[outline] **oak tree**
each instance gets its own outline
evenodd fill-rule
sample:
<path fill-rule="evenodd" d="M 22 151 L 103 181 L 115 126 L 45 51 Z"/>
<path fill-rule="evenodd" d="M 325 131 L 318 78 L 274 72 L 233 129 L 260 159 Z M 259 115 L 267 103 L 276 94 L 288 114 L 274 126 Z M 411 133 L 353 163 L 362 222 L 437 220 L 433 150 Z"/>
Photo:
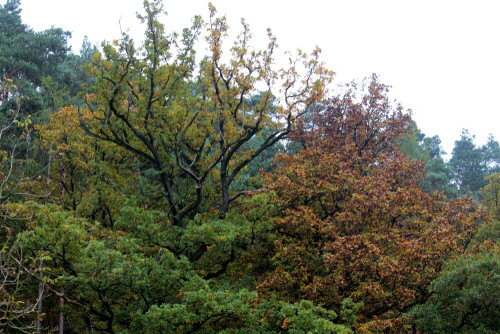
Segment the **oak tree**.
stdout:
<path fill-rule="evenodd" d="M 217 17 L 215 8 L 211 5 L 209 22 L 205 24 L 199 17 L 194 18 L 192 29 L 185 29 L 180 37 L 175 34 L 167 35 L 163 24 L 158 21 L 163 12 L 161 1 L 145 1 L 146 15 L 140 17 L 147 27 L 144 44 L 139 49 L 126 34 L 122 40 L 104 45 L 103 53 L 95 56 L 88 70 L 97 79 L 86 98 L 88 107 L 94 116 L 93 121 L 82 122 L 86 131 L 94 137 L 113 143 L 131 152 L 147 167 L 154 170 L 168 205 L 167 209 L 175 225 L 185 225 L 185 218 L 212 207 L 217 208 L 220 217 L 224 216 L 232 202 L 242 195 L 243 191 L 233 192 L 232 186 L 242 170 L 260 154 L 291 132 L 295 119 L 304 113 L 324 95 L 326 84 L 332 79 L 332 72 L 325 69 L 319 59 L 320 50 L 316 49 L 309 55 L 299 51 L 297 57 L 290 57 L 290 67 L 285 70 L 275 70 L 273 65 L 276 46 L 276 38 L 268 30 L 269 44 L 264 50 L 252 49 L 249 26 L 242 20 L 242 32 L 228 52 L 224 42 L 228 28 L 225 17 Z M 195 43 L 205 26 L 209 53 L 196 66 Z M 215 202 L 207 202 L 206 188 L 209 183 L 219 195 Z M 246 149 L 245 144 L 258 135 L 263 139 L 256 148 Z M 251 99 L 258 95 L 258 102 Z"/>
<path fill-rule="evenodd" d="M 440 194 L 428 195 L 418 186 L 423 177 L 423 163 L 408 159 L 400 150 L 401 141 L 408 132 L 409 116 L 399 105 L 393 105 L 387 95 L 388 87 L 380 83 L 375 75 L 362 85 L 350 84 L 344 93 L 329 100 L 315 110 L 309 122 L 304 122 L 296 138 L 303 147 L 295 156 L 283 155 L 278 157 L 279 168 L 267 177 L 267 185 L 276 195 L 276 201 L 283 209 L 282 215 L 275 220 L 276 234 L 274 268 L 260 284 L 261 291 L 273 292 L 288 300 L 308 299 L 336 312 L 346 297 L 363 304 L 358 317 L 358 330 L 380 331 L 384 330 L 403 331 L 406 322 L 404 314 L 414 305 L 425 301 L 429 294 L 426 289 L 439 272 L 444 261 L 463 252 L 481 214 L 472 201 L 464 199 L 457 202 L 448 202 Z"/>

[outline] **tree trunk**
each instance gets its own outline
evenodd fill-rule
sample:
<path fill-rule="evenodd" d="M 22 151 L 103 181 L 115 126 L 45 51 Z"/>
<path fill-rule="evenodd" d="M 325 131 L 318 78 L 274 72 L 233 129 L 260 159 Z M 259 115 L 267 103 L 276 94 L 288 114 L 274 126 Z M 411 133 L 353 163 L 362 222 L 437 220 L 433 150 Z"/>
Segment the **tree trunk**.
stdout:
<path fill-rule="evenodd" d="M 37 302 L 38 302 L 37 307 L 37 315 L 36 328 L 36 332 L 37 334 L 41 334 L 42 333 L 42 329 L 41 318 L 43 311 L 43 292 L 44 288 L 43 277 L 43 272 L 44 271 L 40 270 L 39 277 L 38 293 L 38 297 Z M 42 265 L 43 261 L 40 261 L 40 268 L 41 270 Z"/>
<path fill-rule="evenodd" d="M 58 334 L 64 334 L 64 310 L 63 312 L 64 306 L 64 289 L 59 297 L 59 306 L 60 308 L 58 322 Z"/>

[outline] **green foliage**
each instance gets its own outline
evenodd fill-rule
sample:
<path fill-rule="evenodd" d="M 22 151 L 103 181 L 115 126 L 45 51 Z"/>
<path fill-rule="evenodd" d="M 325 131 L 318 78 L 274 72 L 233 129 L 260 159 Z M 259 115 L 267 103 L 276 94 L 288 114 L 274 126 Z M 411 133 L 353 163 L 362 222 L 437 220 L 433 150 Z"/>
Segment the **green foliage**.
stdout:
<path fill-rule="evenodd" d="M 413 321 L 417 328 L 426 333 L 498 333 L 500 329 L 498 320 L 500 316 L 500 263 L 498 249 L 473 256 L 464 257 L 451 262 L 447 265 L 441 274 L 433 283 L 431 287 L 431 296 L 425 304 L 416 306 L 412 311 Z"/>
<path fill-rule="evenodd" d="M 450 162 L 456 176 L 455 180 L 462 194 L 465 194 L 477 191 L 485 185 L 484 178 L 486 174 L 483 157 L 483 153 L 481 149 L 475 146 L 474 141 L 474 136 L 469 135 L 468 130 L 462 131 L 460 140 L 456 141 L 455 144 Z"/>
<path fill-rule="evenodd" d="M 298 334 L 303 333 L 317 333 L 346 334 L 353 333 L 347 326 L 336 324 L 337 315 L 333 311 L 329 311 L 308 301 L 303 301 L 293 304 L 287 303 L 273 299 L 260 301 L 256 298 L 256 294 L 244 290 L 236 293 L 229 291 L 214 291 L 206 288 L 185 294 L 186 304 L 172 305 L 155 308 L 141 317 L 142 325 L 133 329 L 146 333 L 185 333 L 196 331 L 203 333 L 273 333 L 282 332 Z"/>
<path fill-rule="evenodd" d="M 488 139 L 488 142 L 481 147 L 476 146 L 474 142 L 474 136 L 470 135 L 468 131 L 464 129 L 461 134 L 460 140 L 456 141 L 449 163 L 454 172 L 454 181 L 458 186 L 461 195 L 470 195 L 476 198 L 478 197 L 478 191 L 486 185 L 485 177 L 499 171 L 500 165 L 500 148 L 498 143 L 491 135 Z"/>
<path fill-rule="evenodd" d="M 317 48 L 310 55 L 299 50 L 284 69 L 275 68 L 276 38 L 268 31 L 269 43 L 262 50 L 252 46 L 250 29 L 243 19 L 241 33 L 228 47 L 228 21 L 209 4 L 209 21 L 195 17 L 191 29 L 169 34 L 161 20 L 165 15 L 161 0 L 144 1 L 145 14 L 137 15 L 146 28 L 144 42 L 139 46 L 125 33 L 120 40 L 104 43 L 100 51 L 85 40 L 80 55 L 71 54 L 66 42 L 70 34 L 57 27 L 36 33 L 21 21 L 19 0 L 8 0 L 0 9 L 0 187 L 0 332 L 49 331 L 64 324 L 64 332 L 111 333 L 400 333 L 410 330 L 408 309 L 423 302 L 412 311 L 416 326 L 425 331 L 496 332 L 497 304 L 487 297 L 498 299 L 498 227 L 470 199 L 448 200 L 436 189 L 453 198 L 452 167 L 462 192 L 479 185 L 479 174 L 490 174 L 481 193 L 489 213 L 497 215 L 499 144 L 492 138 L 480 149 L 466 132 L 457 143 L 451 165 L 444 162 L 438 136 L 429 138 L 419 132 L 401 106 L 387 99 L 388 88 L 374 75 L 362 83 L 347 84 L 345 94 L 325 99 L 333 73 L 323 67 Z M 204 35 L 209 53 L 197 58 L 196 41 Z M 440 275 L 443 263 L 464 252 L 468 255 L 448 264 Z M 87 75 L 80 69 L 84 61 Z"/>
<path fill-rule="evenodd" d="M 40 32 L 34 32 L 21 22 L 19 5 L 19 1 L 9 1 L 4 6 L 0 7 L 0 16 L 2 24 L 0 26 L 0 69 L 0 73 L 3 77 L 14 78 L 20 78 L 25 77 L 36 85 L 40 85 L 43 77 L 50 73 L 53 73 L 58 64 L 63 61 L 69 49 L 66 44 L 67 40 L 70 34 L 58 28 L 53 28 Z"/>
<path fill-rule="evenodd" d="M 121 147 L 136 157 L 144 167 L 157 173 L 155 183 L 160 186 L 170 215 L 175 224 L 181 226 L 195 215 L 216 207 L 222 219 L 232 205 L 245 192 L 235 182 L 250 163 L 292 131 L 296 117 L 304 113 L 325 94 L 325 86 L 332 80 L 332 72 L 325 69 L 319 58 L 319 48 L 308 55 L 300 51 L 295 59 L 291 59 L 289 69 L 275 69 L 273 63 L 276 39 L 269 31 L 269 46 L 259 51 L 250 46 L 251 34 L 247 24 L 242 22 L 242 31 L 233 47 L 226 48 L 225 43 L 228 27 L 225 17 L 217 17 L 215 8 L 210 5 L 210 21 L 205 25 L 199 17 L 194 18 L 192 28 L 184 30 L 182 35 L 166 35 L 164 25 L 158 21 L 163 12 L 161 1 L 145 1 L 146 15 L 139 18 L 146 24 L 145 42 L 139 49 L 126 34 L 120 41 L 104 45 L 102 54 L 95 54 L 87 68 L 90 75 L 96 78 L 85 100 L 94 118 L 82 123 L 88 134 Z M 196 66 L 194 43 L 204 29 L 210 53 Z M 284 103 L 278 107 L 274 105 L 276 90 Z"/>
<path fill-rule="evenodd" d="M 45 271 L 46 279 L 52 279 L 51 290 L 63 291 L 70 308 L 75 312 L 94 319 L 93 327 L 105 329 L 126 327 L 135 312 L 148 310 L 152 305 L 178 301 L 177 295 L 181 286 L 197 275 L 191 270 L 188 262 L 181 258 L 176 257 L 170 252 L 157 247 L 148 247 L 141 244 L 139 240 L 121 231 L 107 232 L 54 206 L 45 206 L 32 203 L 15 205 L 7 205 L 11 219 L 28 220 L 28 230 L 18 235 L 18 242 L 22 244 L 26 252 L 38 256 L 46 257 L 45 264 L 52 269 Z"/>
<path fill-rule="evenodd" d="M 496 220 L 500 220 L 500 173 L 497 173 L 489 175 L 484 179 L 487 183 L 485 187 L 480 190 L 480 193 L 483 199 L 483 203 L 486 207 L 490 213 Z"/>
<path fill-rule="evenodd" d="M 468 247 L 472 247 L 482 249 L 486 246 L 486 247 L 490 247 L 493 245 L 497 245 L 500 240 L 500 220 L 493 220 L 492 222 L 481 225 L 473 239 L 471 245 Z"/>
<path fill-rule="evenodd" d="M 257 294 L 236 284 L 211 282 L 199 276 L 188 261 L 161 247 L 150 245 L 122 231 L 104 232 L 100 228 L 54 206 L 46 206 L 33 203 L 6 206 L 12 221 L 28 219 L 28 230 L 18 235 L 18 242 L 22 244 L 26 252 L 43 257 L 49 269 L 45 271 L 45 280 L 53 291 L 63 291 L 67 303 L 66 311 L 74 317 L 79 314 L 83 318 L 87 318 L 95 329 L 125 333 L 184 333 L 197 330 L 203 333 L 272 333 L 279 330 L 285 330 L 290 333 L 351 333 L 347 326 L 334 324 L 337 317 L 335 313 L 314 305 L 310 301 L 291 304 L 272 299 L 260 300 Z M 216 222 L 211 227 L 220 226 L 219 231 L 212 232 L 209 227 L 202 230 L 194 228 L 193 235 L 206 232 L 211 234 L 197 239 L 211 242 L 212 235 L 219 239 L 222 233 L 228 235 L 226 227 Z M 343 321 L 349 323 L 359 306 L 347 300 L 341 313 Z M 83 331 L 85 327 L 82 322 L 73 322 L 73 328 Z M 137 215 L 126 209 L 129 218 Z M 155 220 L 154 214 L 149 216 L 150 222 Z M 144 211 L 140 218 L 147 218 Z"/>
<path fill-rule="evenodd" d="M 452 184 L 453 176 L 453 171 L 449 165 L 444 160 L 442 156 L 443 152 L 441 148 L 441 141 L 438 136 L 426 137 L 416 126 L 416 124 L 412 124 L 413 130 L 409 137 L 402 141 L 401 151 L 413 160 L 422 160 L 425 164 L 425 177 L 420 183 L 420 187 L 426 192 L 431 194 L 437 191 L 444 193 L 449 198 L 456 198 L 458 193 L 456 186 Z"/>
<path fill-rule="evenodd" d="M 425 166 L 426 170 L 426 174 L 425 179 L 421 182 L 420 186 L 428 193 L 432 193 L 436 191 L 440 191 L 444 193 L 448 198 L 456 198 L 458 192 L 455 186 L 451 182 L 453 178 L 453 172 L 448 164 L 444 161 L 442 157 L 438 156 L 427 161 Z"/>
<path fill-rule="evenodd" d="M 0 225 L 0 277 L 2 278 L 0 282 L 0 328 L 12 328 L 22 332 L 29 332 L 33 330 L 35 321 L 38 315 L 37 308 L 38 304 L 41 300 L 40 295 L 33 294 L 32 288 L 37 278 L 48 269 L 42 265 L 43 257 L 35 257 L 27 255 L 21 245 L 15 243 L 15 234 L 13 235 L 13 229 L 8 228 L 4 220 Z"/>
<path fill-rule="evenodd" d="M 486 144 L 481 147 L 483 153 L 483 157 L 486 170 L 488 175 L 500 172 L 500 144 L 495 139 L 492 135 L 490 135 Z"/>
<path fill-rule="evenodd" d="M 13 80 L 17 87 L 17 91 L 9 94 L 5 92 L 0 93 L 0 102 L 8 101 L 19 96 L 23 96 L 22 114 L 34 114 L 42 110 L 50 108 L 55 111 L 60 107 L 77 101 L 76 97 L 79 92 L 81 84 L 88 80 L 81 68 L 83 61 L 81 57 L 70 53 L 67 41 L 71 34 L 63 29 L 53 27 L 40 32 L 35 32 L 26 25 L 22 23 L 20 13 L 20 1 L 8 0 L 0 9 L 0 77 Z M 5 103 L 0 110 L 11 107 L 11 103 Z"/>
<path fill-rule="evenodd" d="M 427 137 L 419 131 L 415 124 L 412 124 L 413 131 L 409 137 L 403 140 L 401 150 L 403 152 L 413 160 L 420 160 L 425 163 L 426 171 L 426 176 L 420 185 L 426 192 L 431 193 L 437 191 L 441 191 L 449 198 L 456 198 L 458 195 L 465 196 L 469 195 L 478 200 L 480 195 L 478 191 L 486 185 L 485 177 L 498 172 L 500 165 L 500 147 L 498 142 L 490 135 L 487 143 L 479 147 L 474 142 L 475 137 L 469 134 L 468 130 L 463 130 L 460 139 L 456 141 L 451 158 L 449 162 L 445 162 L 442 156 L 441 142 L 438 136 L 431 137 Z"/>
<path fill-rule="evenodd" d="M 133 332 L 156 333 L 187 333 L 195 331 L 199 331 L 202 333 L 218 333 L 227 328 L 235 329 L 247 326 L 245 321 L 252 307 L 252 302 L 255 298 L 257 294 L 244 290 L 236 291 L 229 289 L 212 289 L 207 282 L 199 281 L 184 286 L 180 292 L 182 303 L 165 304 L 160 306 L 156 306 L 147 312 L 137 317 L 132 325 Z"/>
<path fill-rule="evenodd" d="M 282 302 L 277 302 L 270 300 L 263 303 L 258 310 L 261 318 L 260 322 L 265 329 L 264 333 L 274 333 L 282 331 L 295 334 L 304 333 L 327 333 L 346 334 L 353 333 L 347 326 L 336 324 L 337 317 L 336 313 L 315 305 L 309 301 L 302 301 L 293 304 Z M 242 333 L 254 333 L 250 329 Z M 254 331 L 258 333 L 261 331 Z"/>

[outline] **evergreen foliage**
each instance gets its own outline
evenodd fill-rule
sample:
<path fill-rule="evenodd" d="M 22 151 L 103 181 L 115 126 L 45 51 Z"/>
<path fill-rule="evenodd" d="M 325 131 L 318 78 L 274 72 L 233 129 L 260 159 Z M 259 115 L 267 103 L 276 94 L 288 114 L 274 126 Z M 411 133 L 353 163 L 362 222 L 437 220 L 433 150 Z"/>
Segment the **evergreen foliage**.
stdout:
<path fill-rule="evenodd" d="M 73 54 L 66 43 L 71 34 L 57 27 L 36 33 L 20 19 L 20 0 L 8 0 L 0 8 L 0 304 L 0 333 L 9 333 L 179 333 L 403 333 L 417 330 L 426 333 L 489 333 L 498 332 L 498 204 L 500 147 L 493 137 L 482 147 L 475 146 L 474 137 L 464 131 L 448 163 L 444 160 L 438 136 L 428 137 L 419 132 L 408 111 L 388 98 L 389 88 L 374 75 L 359 83 L 349 83 L 342 94 L 331 94 L 328 89 L 334 74 L 321 62 L 319 49 L 287 55 L 290 64 L 284 69 L 276 68 L 277 42 L 269 29 L 267 45 L 261 49 L 253 46 L 249 27 L 244 20 L 235 43 L 228 42 L 228 22 L 209 4 L 209 20 L 194 17 L 191 27 L 179 34 L 166 32 L 161 0 L 144 1 L 144 13 L 138 16 L 145 27 L 145 42 L 139 46 L 128 35 L 97 48 L 84 41 L 80 55 Z M 199 38 L 208 41 L 208 53 L 197 57 Z"/>

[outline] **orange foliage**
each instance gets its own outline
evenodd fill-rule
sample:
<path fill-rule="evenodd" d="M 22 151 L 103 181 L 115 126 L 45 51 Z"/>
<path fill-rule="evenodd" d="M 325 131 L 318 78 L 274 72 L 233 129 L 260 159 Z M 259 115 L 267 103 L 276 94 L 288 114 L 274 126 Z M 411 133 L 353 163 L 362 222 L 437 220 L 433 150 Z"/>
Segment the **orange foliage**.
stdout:
<path fill-rule="evenodd" d="M 261 291 L 272 291 L 287 299 L 297 300 L 308 299 L 334 310 L 339 310 L 342 300 L 348 297 L 364 303 L 359 320 L 361 329 L 377 331 L 391 326 L 397 332 L 405 323 L 402 314 L 415 304 L 425 301 L 428 296 L 427 288 L 439 271 L 444 261 L 464 251 L 467 242 L 473 234 L 475 224 L 482 215 L 468 198 L 448 203 L 440 194 L 430 195 L 421 190 L 418 185 L 423 176 L 423 164 L 408 159 L 399 150 L 399 144 L 406 132 L 409 117 L 400 106 L 393 107 L 387 98 L 387 87 L 378 82 L 374 75 L 363 96 L 357 97 L 357 87 L 351 85 L 346 93 L 327 102 L 326 107 L 315 111 L 311 122 L 302 124 L 294 140 L 303 144 L 303 148 L 294 156 L 282 155 L 279 159 L 280 166 L 276 172 L 267 176 L 268 187 L 276 193 L 277 201 L 284 208 L 282 216 L 275 220 L 277 235 L 274 271 L 267 275 L 260 285 Z"/>
<path fill-rule="evenodd" d="M 137 177 L 133 160 L 126 151 L 109 143 L 99 141 L 87 135 L 79 125 L 82 120 L 89 121 L 92 117 L 89 110 L 66 107 L 52 115 L 49 124 L 43 126 L 37 125 L 36 129 L 39 134 L 42 147 L 48 150 L 50 159 L 50 166 L 45 177 L 40 177 L 27 185 L 32 193 L 36 193 L 67 209 L 76 211 L 87 217 L 100 220 L 106 225 L 112 225 L 114 214 L 124 200 L 124 195 L 133 185 Z"/>

